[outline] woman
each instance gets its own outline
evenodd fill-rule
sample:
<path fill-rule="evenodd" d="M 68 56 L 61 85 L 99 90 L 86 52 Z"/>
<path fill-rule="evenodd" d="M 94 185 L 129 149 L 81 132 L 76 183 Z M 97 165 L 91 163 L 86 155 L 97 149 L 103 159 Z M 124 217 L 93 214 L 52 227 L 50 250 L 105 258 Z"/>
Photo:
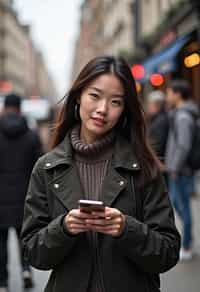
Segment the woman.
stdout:
<path fill-rule="evenodd" d="M 157 166 L 156 159 L 153 154 L 146 139 L 144 116 L 142 107 L 137 96 L 135 84 L 130 69 L 122 59 L 107 56 L 96 58 L 88 63 L 77 78 L 68 94 L 60 114 L 53 138 L 53 147 L 52 151 L 41 157 L 34 167 L 26 200 L 22 237 L 24 245 L 24 253 L 34 267 L 46 270 L 53 269 L 47 285 L 45 292 L 104 292 L 159 291 L 159 273 L 164 272 L 173 267 L 178 261 L 180 238 L 175 226 L 173 213 L 163 181 Z M 78 207 L 78 199 L 87 199 L 102 200 L 106 206 L 105 211 L 88 214 L 80 211 Z"/>

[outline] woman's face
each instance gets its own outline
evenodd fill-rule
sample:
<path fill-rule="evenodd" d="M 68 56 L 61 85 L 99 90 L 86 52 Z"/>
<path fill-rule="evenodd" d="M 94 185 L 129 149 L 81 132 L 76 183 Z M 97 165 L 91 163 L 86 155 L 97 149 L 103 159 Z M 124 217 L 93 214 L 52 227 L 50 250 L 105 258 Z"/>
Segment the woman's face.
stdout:
<path fill-rule="evenodd" d="M 89 84 L 82 93 L 78 102 L 80 105 L 81 131 L 80 135 L 82 140 L 87 143 L 92 143 L 103 136 L 113 128 L 117 123 L 124 109 L 124 95 L 125 93 L 124 88 L 120 80 L 113 74 L 103 74 L 98 77 Z"/>

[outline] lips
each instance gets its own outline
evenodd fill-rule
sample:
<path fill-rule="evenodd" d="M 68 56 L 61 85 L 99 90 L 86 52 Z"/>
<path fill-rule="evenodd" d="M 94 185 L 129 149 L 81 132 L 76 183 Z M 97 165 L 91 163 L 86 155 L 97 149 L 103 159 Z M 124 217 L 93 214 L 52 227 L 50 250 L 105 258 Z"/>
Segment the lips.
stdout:
<path fill-rule="evenodd" d="M 100 126 L 102 126 L 107 122 L 103 119 L 99 118 L 93 118 L 91 119 L 95 122 L 94 123 Z"/>

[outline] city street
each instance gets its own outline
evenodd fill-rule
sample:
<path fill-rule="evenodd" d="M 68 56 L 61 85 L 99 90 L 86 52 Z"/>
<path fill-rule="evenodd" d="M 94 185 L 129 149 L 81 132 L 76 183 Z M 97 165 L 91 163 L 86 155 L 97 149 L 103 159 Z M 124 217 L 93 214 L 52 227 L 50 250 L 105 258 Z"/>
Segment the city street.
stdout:
<path fill-rule="evenodd" d="M 199 292 L 200 282 L 199 272 L 200 270 L 200 223 L 200 216 L 199 212 L 200 208 L 200 194 L 198 197 L 192 200 L 193 207 L 194 229 L 195 245 L 194 243 L 195 257 L 191 262 L 187 263 L 180 263 L 173 269 L 167 273 L 163 274 L 161 278 L 162 280 L 162 292 Z M 10 238 L 9 242 L 10 250 L 10 268 L 11 272 L 10 287 L 10 292 L 22 292 L 22 283 L 20 277 L 20 270 L 18 266 L 18 259 L 16 242 L 15 237 L 13 230 L 10 233 Z M 34 274 L 35 288 L 30 290 L 30 292 L 42 292 L 46 282 L 48 278 L 48 272 L 34 270 L 33 272 Z M 179 227 L 179 221 L 178 224 Z"/>

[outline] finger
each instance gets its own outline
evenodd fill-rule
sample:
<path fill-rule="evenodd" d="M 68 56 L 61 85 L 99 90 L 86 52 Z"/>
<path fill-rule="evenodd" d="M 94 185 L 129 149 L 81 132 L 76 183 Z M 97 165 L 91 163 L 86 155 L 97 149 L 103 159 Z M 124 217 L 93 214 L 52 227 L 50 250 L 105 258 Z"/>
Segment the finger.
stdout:
<path fill-rule="evenodd" d="M 77 234 L 82 233 L 87 231 L 89 231 L 81 228 L 76 228 L 69 231 L 72 232 L 70 233 Z"/>
<path fill-rule="evenodd" d="M 118 225 L 112 225 L 112 227 L 110 226 L 92 225 L 88 225 L 88 229 L 89 228 L 94 231 L 101 232 L 112 230 L 116 230 L 119 231 L 120 229 L 120 225 L 116 224 Z"/>
<path fill-rule="evenodd" d="M 107 235 L 116 236 L 120 235 L 120 234 L 119 230 L 113 229 L 110 229 L 106 230 L 99 230 L 95 232 L 101 233 Z"/>
<path fill-rule="evenodd" d="M 120 215 L 121 214 L 119 210 L 112 208 L 106 207 L 104 212 L 102 212 L 96 211 L 91 213 L 93 214 L 100 217 L 110 218 L 114 218 Z"/>
<path fill-rule="evenodd" d="M 119 236 L 120 234 L 118 230 L 111 230 L 113 229 L 102 232 L 104 234 L 114 236 Z"/>
<path fill-rule="evenodd" d="M 68 219 L 68 224 L 77 223 L 86 225 L 85 224 L 85 219 L 81 219 L 76 217 L 70 216 Z"/>
<path fill-rule="evenodd" d="M 112 208 L 108 208 L 108 206 L 105 210 L 106 216 L 114 218 L 120 215 L 121 213 L 118 209 Z"/>
<path fill-rule="evenodd" d="M 75 209 L 70 211 L 70 215 L 76 218 L 81 219 L 93 218 L 94 216 L 91 215 L 91 213 L 88 213 L 80 211 L 80 209 Z"/>
<path fill-rule="evenodd" d="M 73 228 L 69 227 L 71 228 L 68 228 L 69 232 L 72 233 L 76 233 L 76 231 L 81 232 L 79 231 L 85 232 L 89 231 L 88 227 L 78 226 L 73 226 Z"/>
<path fill-rule="evenodd" d="M 109 226 L 114 224 L 121 223 L 122 221 L 122 219 L 117 217 L 118 218 L 112 219 L 89 219 L 85 220 L 86 224 L 94 225 L 105 226 Z"/>
<path fill-rule="evenodd" d="M 88 226 L 86 225 L 81 224 L 71 223 L 72 224 L 68 224 L 68 228 L 70 229 L 79 228 L 88 229 Z"/>

